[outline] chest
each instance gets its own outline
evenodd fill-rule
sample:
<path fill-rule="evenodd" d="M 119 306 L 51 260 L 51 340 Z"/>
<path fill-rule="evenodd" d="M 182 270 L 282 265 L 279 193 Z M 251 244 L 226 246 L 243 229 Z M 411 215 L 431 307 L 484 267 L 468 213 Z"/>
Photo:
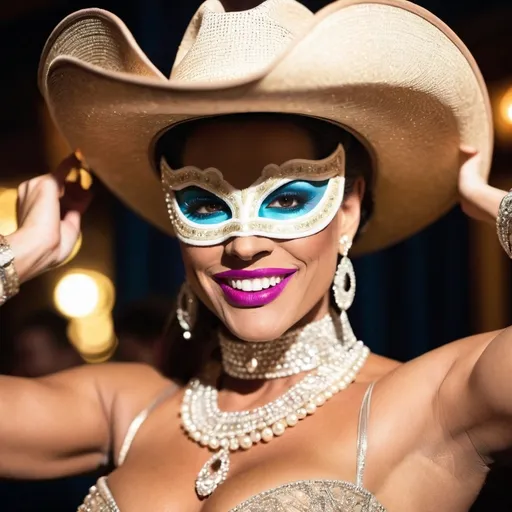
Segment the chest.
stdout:
<path fill-rule="evenodd" d="M 192 512 L 228 511 L 254 495 L 290 482 L 320 479 L 354 481 L 356 471 L 357 413 L 351 414 L 341 425 L 334 422 L 327 407 L 323 413 L 311 417 L 279 438 L 267 444 L 260 443 L 247 451 L 240 451 L 230 454 L 230 467 L 227 479 L 208 499 L 199 500 L 195 491 L 195 482 L 200 469 L 213 453 L 189 440 L 179 428 L 179 423 L 162 412 L 140 430 L 124 464 L 109 476 L 108 483 L 121 511 L 126 512 L 144 509 L 147 505 L 147 497 L 151 496 L 152 510 Z"/>

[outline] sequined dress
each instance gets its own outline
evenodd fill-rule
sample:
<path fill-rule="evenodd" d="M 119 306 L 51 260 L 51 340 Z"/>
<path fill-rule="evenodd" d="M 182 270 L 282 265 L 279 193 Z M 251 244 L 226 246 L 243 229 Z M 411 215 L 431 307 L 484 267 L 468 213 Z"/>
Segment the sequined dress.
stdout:
<path fill-rule="evenodd" d="M 369 491 L 363 487 L 363 478 L 366 460 L 367 444 L 367 426 L 370 409 L 370 402 L 373 385 L 370 385 L 361 405 L 358 430 L 356 479 L 354 483 L 340 480 L 305 480 L 288 483 L 255 495 L 227 512 L 386 512 L 386 510 Z M 78 512 L 121 512 L 109 488 L 106 477 L 101 477 L 96 485 L 92 487 L 83 504 L 79 507 Z M 130 427 L 120 452 L 119 463 L 123 462 L 134 438 L 136 433 L 153 408 L 169 395 L 167 391 L 134 419 Z"/>

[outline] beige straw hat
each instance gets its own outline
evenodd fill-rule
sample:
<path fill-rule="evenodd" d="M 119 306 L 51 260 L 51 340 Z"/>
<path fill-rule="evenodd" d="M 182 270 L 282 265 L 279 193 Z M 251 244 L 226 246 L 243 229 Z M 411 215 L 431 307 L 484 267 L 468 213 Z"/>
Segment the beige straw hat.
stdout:
<path fill-rule="evenodd" d="M 144 54 L 122 21 L 110 13 L 95 8 L 76 12 L 60 23 L 51 35 L 42 56 L 38 82 L 54 120 L 72 148 L 79 148 L 96 175 L 129 206 L 167 233 L 172 233 L 153 155 L 154 145 L 160 134 L 174 124 L 197 117 L 244 112 L 272 112 L 308 115 L 335 122 L 358 136 L 371 152 L 376 170 L 374 187 L 375 211 L 355 250 L 362 254 L 390 245 L 418 231 L 448 211 L 456 201 L 460 143 L 470 145 L 481 152 L 481 175 L 488 177 L 492 151 L 492 120 L 487 92 L 481 74 L 467 48 L 446 25 L 422 8 L 403 0 L 338 0 L 314 15 L 295 0 L 269 0 L 248 11 L 225 12 L 219 0 L 207 0 L 194 16 L 181 43 L 170 79 L 163 76 Z"/>

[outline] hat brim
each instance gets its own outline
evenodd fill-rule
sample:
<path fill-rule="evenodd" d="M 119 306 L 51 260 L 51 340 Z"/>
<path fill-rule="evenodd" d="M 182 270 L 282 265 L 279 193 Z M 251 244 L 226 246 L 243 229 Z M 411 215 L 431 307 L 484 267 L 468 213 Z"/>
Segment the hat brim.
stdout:
<path fill-rule="evenodd" d="M 55 122 L 72 147 L 80 149 L 97 176 L 129 206 L 159 228 L 172 235 L 172 226 L 167 214 L 153 154 L 154 145 L 160 134 L 175 124 L 199 117 L 246 112 L 270 112 L 308 115 L 337 123 L 360 138 L 372 155 L 375 171 L 373 190 L 376 209 L 354 250 L 360 254 L 374 251 L 400 241 L 425 227 L 450 209 L 456 202 L 461 143 L 480 151 L 480 174 L 487 179 L 492 155 L 492 116 L 486 87 L 476 64 L 466 47 L 449 28 L 427 11 L 411 3 L 398 0 L 347 1 L 341 0 L 328 6 L 314 16 L 310 28 L 267 68 L 253 75 L 231 81 L 192 83 L 166 79 L 144 55 L 123 23 L 112 14 L 96 9 L 80 11 L 66 18 L 53 32 L 43 53 L 39 78 L 40 87 Z"/>

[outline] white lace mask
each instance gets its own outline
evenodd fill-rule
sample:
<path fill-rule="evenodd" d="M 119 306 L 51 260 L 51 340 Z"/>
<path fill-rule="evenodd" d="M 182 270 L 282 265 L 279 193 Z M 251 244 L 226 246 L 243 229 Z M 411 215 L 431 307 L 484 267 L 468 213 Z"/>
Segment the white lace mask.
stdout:
<path fill-rule="evenodd" d="M 169 214 L 177 237 L 185 243 L 196 246 L 209 246 L 219 244 L 232 237 L 257 236 L 278 239 L 292 239 L 310 236 L 319 232 L 329 224 L 340 208 L 343 200 L 345 179 L 345 154 L 343 146 L 339 145 L 332 155 L 322 160 L 290 160 L 280 165 L 270 164 L 264 168 L 259 179 L 247 188 L 240 190 L 225 181 L 221 172 L 214 168 L 200 169 L 191 165 L 174 171 L 162 156 L 161 163 L 161 174 Z"/>

